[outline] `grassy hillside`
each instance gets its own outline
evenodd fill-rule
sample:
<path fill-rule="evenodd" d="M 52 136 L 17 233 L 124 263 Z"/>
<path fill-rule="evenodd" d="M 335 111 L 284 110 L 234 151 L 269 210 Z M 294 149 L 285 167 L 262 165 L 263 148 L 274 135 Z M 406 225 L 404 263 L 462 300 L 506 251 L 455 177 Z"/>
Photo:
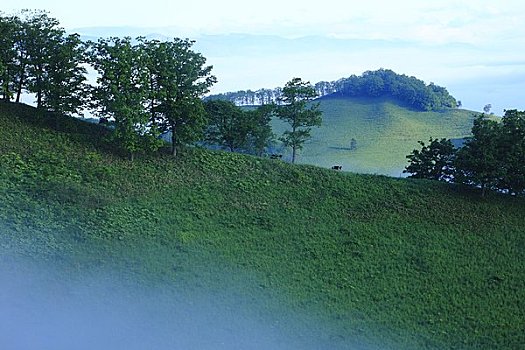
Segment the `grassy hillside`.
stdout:
<path fill-rule="evenodd" d="M 411 110 L 400 105 L 392 100 L 384 98 L 351 98 L 325 97 L 320 100 L 323 113 L 323 125 L 319 128 L 314 130 L 313 137 L 299 154 L 299 163 L 330 167 L 336 164 L 342 164 L 344 170 L 362 173 L 373 173 L 400 176 L 407 163 L 405 158 L 413 149 L 421 147 L 417 144 L 418 140 L 428 141 L 430 137 L 462 138 L 469 135 L 472 127 L 474 112 L 460 109 L 446 110 L 439 112 L 424 112 Z M 350 149 L 351 138 L 357 139 L 357 150 Z M 282 132 L 284 126 L 276 124 L 277 134 Z"/>
<path fill-rule="evenodd" d="M 190 149 L 174 160 L 167 155 L 141 156 L 133 164 L 110 152 L 100 141 L 105 129 L 72 119 L 49 120 L 29 107 L 0 103 L 0 256 L 14 255 L 58 266 L 71 278 L 110 269 L 126 279 L 149 285 L 183 290 L 190 294 L 209 290 L 235 307 L 265 299 L 263 318 L 280 312 L 284 308 L 312 321 L 310 332 L 321 329 L 316 337 L 330 348 L 350 349 L 357 343 L 380 349 L 520 349 L 525 343 L 525 203 L 522 199 L 493 195 L 487 198 L 440 183 L 336 172 L 307 165 L 295 165 L 236 154 Z M 298 322 L 282 322 L 276 327 L 293 335 Z M 334 148 L 344 146 L 346 133 L 332 135 Z M 397 124 L 388 128 L 391 136 L 404 130 Z M 408 124 L 419 130 L 426 128 L 415 121 Z M 397 108 L 385 102 L 382 108 Z"/>

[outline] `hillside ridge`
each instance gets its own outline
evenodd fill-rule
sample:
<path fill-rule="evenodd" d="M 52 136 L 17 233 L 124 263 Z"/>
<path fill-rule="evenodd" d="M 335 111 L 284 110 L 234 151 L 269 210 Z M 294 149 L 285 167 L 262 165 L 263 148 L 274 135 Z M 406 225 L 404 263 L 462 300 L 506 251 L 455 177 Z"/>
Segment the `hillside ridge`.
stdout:
<path fill-rule="evenodd" d="M 175 159 L 165 153 L 150 155 L 144 153 L 131 162 L 111 150 L 103 140 L 104 128 L 72 118 L 52 118 L 24 105 L 0 103 L 0 256 L 13 255 L 61 267 L 64 275 L 77 279 L 100 270 L 111 270 L 123 278 L 158 288 L 172 288 L 190 294 L 209 292 L 217 298 L 214 302 L 235 305 L 234 300 L 265 300 L 264 312 L 283 321 L 279 330 L 297 339 L 322 326 L 322 331 L 315 334 L 321 343 L 335 349 L 348 349 L 358 345 L 372 349 L 426 349 L 449 348 L 476 349 L 518 349 L 525 341 L 522 327 L 525 317 L 520 306 L 525 298 L 525 231 L 525 200 L 493 194 L 482 200 L 477 192 L 438 182 L 339 172 L 308 165 L 298 165 L 240 154 L 187 148 Z M 286 322 L 277 316 L 284 307 L 306 317 L 300 322 Z M 305 342 L 306 350 L 316 345 Z"/>

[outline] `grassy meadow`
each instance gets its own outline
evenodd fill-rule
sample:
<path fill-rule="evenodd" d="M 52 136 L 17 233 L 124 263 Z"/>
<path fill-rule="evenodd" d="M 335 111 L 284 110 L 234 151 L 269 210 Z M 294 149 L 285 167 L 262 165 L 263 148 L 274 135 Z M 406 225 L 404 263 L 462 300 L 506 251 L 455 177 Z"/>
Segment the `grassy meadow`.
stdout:
<path fill-rule="evenodd" d="M 338 164 L 343 166 L 343 170 L 361 173 L 382 174 L 399 177 L 407 163 L 405 156 L 418 147 L 418 140 L 426 141 L 430 138 L 462 138 L 470 135 L 475 112 L 459 109 L 449 109 L 438 112 L 422 112 L 409 109 L 388 98 L 364 98 L 332 97 L 328 96 L 319 100 L 323 116 L 322 127 L 313 129 L 312 138 L 305 145 L 298 158 L 299 163 L 328 167 Z M 278 135 L 284 130 L 285 126 L 276 121 L 274 127 Z M 352 137 L 357 141 L 357 149 L 350 148 Z"/>
<path fill-rule="evenodd" d="M 520 349 L 525 343 L 525 200 L 493 193 L 483 200 L 478 193 L 442 183 L 337 172 L 309 165 L 292 165 L 282 161 L 196 148 L 185 149 L 176 160 L 166 154 L 139 156 L 132 164 L 102 141 L 107 130 L 72 118 L 49 118 L 29 106 L 1 103 L 0 114 L 0 256 L 14 255 L 61 267 L 67 276 L 78 276 L 108 269 L 119 272 L 123 278 L 162 288 L 177 288 L 193 294 L 208 289 L 232 301 L 257 299 L 268 295 L 265 311 L 270 315 L 283 307 L 312 318 L 326 329 L 319 337 L 336 348 L 350 348 L 355 341 L 379 349 Z M 414 147 L 414 140 L 431 136 L 463 137 L 470 129 L 468 112 L 454 111 L 442 114 L 406 113 L 388 101 L 374 106 L 351 101 L 352 111 L 361 108 L 358 118 L 336 117 L 336 111 L 348 108 L 349 101 L 335 101 L 325 112 L 325 126 L 315 133 L 313 141 L 301 152 L 301 162 L 323 165 L 338 163 L 350 168 L 388 173 L 399 166 L 398 160 Z M 353 136 L 358 140 L 358 151 L 352 152 L 344 150 Z M 279 327 L 294 329 L 294 322 Z M 368 130 L 364 140 L 358 131 Z M 334 147 L 328 156 L 323 150 Z"/>

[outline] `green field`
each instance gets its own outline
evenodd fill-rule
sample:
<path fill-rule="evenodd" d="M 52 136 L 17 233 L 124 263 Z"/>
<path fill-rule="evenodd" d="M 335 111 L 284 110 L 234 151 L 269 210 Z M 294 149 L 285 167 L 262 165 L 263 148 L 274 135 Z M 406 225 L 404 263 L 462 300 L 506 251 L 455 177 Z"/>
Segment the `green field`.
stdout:
<path fill-rule="evenodd" d="M 525 339 L 525 200 L 493 193 L 482 199 L 478 193 L 442 183 L 337 172 L 309 165 L 294 165 L 250 156 L 192 148 L 184 151 L 176 160 L 165 154 L 140 156 L 132 163 L 115 153 L 102 140 L 106 129 L 71 118 L 49 119 L 28 106 L 1 103 L 0 114 L 0 257 L 12 256 L 59 268 L 65 281 L 112 270 L 121 278 L 155 288 L 173 288 L 188 294 L 213 293 L 234 307 L 262 302 L 261 320 L 288 310 L 297 320 L 279 324 L 279 330 L 297 336 L 298 323 L 315 334 L 319 341 L 333 349 L 352 349 L 354 344 L 367 344 L 366 349 L 522 349 Z M 326 114 L 324 127 L 304 152 L 302 161 L 317 159 L 317 164 L 355 164 L 373 170 L 371 157 L 358 154 L 368 149 L 384 170 L 396 168 L 384 148 L 401 157 L 422 133 L 433 131 L 432 136 L 462 136 L 468 131 L 467 112 L 457 111 L 444 114 L 442 119 L 455 126 L 452 133 L 435 114 L 413 113 L 415 120 L 387 101 L 375 107 L 363 104 L 363 115 L 383 119 L 384 133 L 364 117 L 352 122 Z M 320 151 L 327 147 L 345 147 L 351 137 L 356 137 L 360 149 L 355 154 L 334 150 L 328 158 Z M 350 128 L 369 129 L 370 140 L 363 140 Z M 345 109 L 349 101 L 333 101 L 331 109 Z M 319 142 L 318 136 L 331 134 L 330 141 Z"/>
<path fill-rule="evenodd" d="M 319 128 L 314 128 L 312 139 L 306 143 L 304 149 L 299 154 L 298 162 L 326 167 L 338 164 L 343 166 L 343 170 L 361 173 L 383 174 L 396 177 L 400 176 L 407 162 L 405 157 L 414 149 L 419 147 L 417 140 L 428 141 L 429 137 L 440 138 L 462 138 L 469 135 L 471 130 L 475 112 L 458 109 L 451 109 L 438 112 L 425 112 L 410 110 L 387 98 L 346 98 L 328 97 L 320 100 L 323 113 L 323 125 Z M 277 122 L 274 127 L 277 134 L 281 134 L 285 127 Z M 350 142 L 353 137 L 357 142 L 357 150 L 350 149 Z"/>

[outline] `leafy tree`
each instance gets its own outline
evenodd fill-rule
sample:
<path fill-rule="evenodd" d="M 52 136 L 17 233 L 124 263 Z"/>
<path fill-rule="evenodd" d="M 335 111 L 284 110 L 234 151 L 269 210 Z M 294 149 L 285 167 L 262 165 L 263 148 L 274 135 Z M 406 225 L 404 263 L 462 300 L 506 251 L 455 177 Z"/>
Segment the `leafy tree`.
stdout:
<path fill-rule="evenodd" d="M 79 113 L 80 108 L 84 106 L 87 94 L 86 75 L 86 68 L 81 64 L 85 62 L 85 47 L 81 41 L 78 34 L 73 34 L 67 36 L 61 37 L 57 43 L 50 49 L 50 55 L 45 65 L 45 74 L 42 85 L 42 98 L 41 104 L 48 110 L 61 114 Z"/>
<path fill-rule="evenodd" d="M 144 62 L 144 53 L 141 47 L 132 44 L 130 37 L 122 38 L 99 39 L 97 43 L 90 43 L 90 62 L 99 74 L 97 81 L 98 85 L 93 92 L 95 112 L 101 116 L 115 118 L 115 127 L 113 136 L 127 153 L 132 161 L 135 153 L 146 148 L 155 149 L 158 144 L 156 140 L 158 133 L 157 128 L 149 124 L 149 113 L 145 107 L 148 95 L 146 66 Z"/>
<path fill-rule="evenodd" d="M 27 90 L 36 95 L 37 108 L 43 107 L 43 96 L 46 83 L 46 76 L 49 72 L 46 67 L 52 58 L 55 48 L 59 46 L 65 33 L 65 29 L 58 27 L 59 23 L 56 19 L 49 17 L 47 13 L 43 11 L 27 11 L 23 22 L 25 31 L 23 39 L 26 52 L 25 62 L 26 66 Z M 19 85 L 18 95 L 21 91 Z"/>
<path fill-rule="evenodd" d="M 488 189 L 497 189 L 500 182 L 504 174 L 504 156 L 501 152 L 500 143 L 501 125 L 495 121 L 487 119 L 485 115 L 481 115 L 476 118 L 472 130 L 473 136 L 466 141 L 463 147 L 459 150 L 455 161 L 456 173 L 456 181 L 466 184 L 481 187 L 483 197 Z"/>
<path fill-rule="evenodd" d="M 451 141 L 443 138 L 441 140 L 430 138 L 428 146 L 422 141 L 417 142 L 422 146 L 421 150 L 414 150 L 407 158 L 410 162 L 403 172 L 412 174 L 408 177 L 415 178 L 422 178 L 436 180 L 448 181 L 452 179 L 453 169 L 453 161 L 455 153 L 455 149 Z"/>
<path fill-rule="evenodd" d="M 276 110 L 277 117 L 289 124 L 292 130 L 285 131 L 283 135 L 280 139 L 286 147 L 292 147 L 292 163 L 295 162 L 297 150 L 302 149 L 304 142 L 311 137 L 311 128 L 314 126 L 320 126 L 322 121 L 322 113 L 319 108 L 319 103 L 310 103 L 317 95 L 315 90 L 309 82 L 302 81 L 301 78 L 294 78 L 288 82 L 282 90 L 282 96 L 280 99 L 281 104 Z"/>
<path fill-rule="evenodd" d="M 486 104 L 483 108 L 484 113 L 488 114 L 490 111 L 492 107 L 492 105 L 490 104 Z"/>
<path fill-rule="evenodd" d="M 148 94 L 150 109 L 150 115 L 153 115 L 154 122 L 162 132 L 171 132 L 172 153 L 175 157 L 177 151 L 177 147 L 194 141 L 200 137 L 206 124 L 205 113 L 202 103 L 201 98 L 217 80 L 211 73 L 212 66 L 205 66 L 206 58 L 190 49 L 195 42 L 188 39 L 176 39 L 170 42 L 163 42 L 140 40 L 146 54 L 146 65 L 148 69 L 148 84 L 150 88 Z"/>
<path fill-rule="evenodd" d="M 209 125 L 206 134 L 206 139 L 212 142 L 226 147 L 232 152 L 239 148 L 247 146 L 249 136 L 251 129 L 250 121 L 248 119 L 248 114 L 244 112 L 232 102 L 221 100 L 210 100 L 205 103 L 205 108 L 208 115 Z"/>
<path fill-rule="evenodd" d="M 248 116 L 251 125 L 249 137 L 249 143 L 257 156 L 262 156 L 266 147 L 271 143 L 274 138 L 274 134 L 270 124 L 275 111 L 275 105 L 271 104 L 267 104 L 258 107 L 257 109 L 249 111 L 244 111 Z"/>
<path fill-rule="evenodd" d="M 525 188 L 525 111 L 507 110 L 502 120 L 501 131 L 499 143 L 499 147 L 503 161 L 504 174 L 499 185 L 500 188 L 515 194 L 520 194 L 524 192 Z"/>
<path fill-rule="evenodd" d="M 21 28 L 21 23 L 18 17 L 14 16 L 0 16 L 0 83 L 2 99 L 6 101 L 10 100 L 13 95 L 14 82 L 17 63 L 17 55 L 16 44 Z"/>
<path fill-rule="evenodd" d="M 206 140 L 219 145 L 226 147 L 232 152 L 238 149 L 242 149 L 253 152 L 258 155 L 262 155 L 265 148 L 273 138 L 273 135 L 270 124 L 274 109 L 273 105 L 263 105 L 254 110 L 243 110 L 230 101 L 220 100 L 209 100 L 205 102 L 209 123 L 206 132 Z"/>

